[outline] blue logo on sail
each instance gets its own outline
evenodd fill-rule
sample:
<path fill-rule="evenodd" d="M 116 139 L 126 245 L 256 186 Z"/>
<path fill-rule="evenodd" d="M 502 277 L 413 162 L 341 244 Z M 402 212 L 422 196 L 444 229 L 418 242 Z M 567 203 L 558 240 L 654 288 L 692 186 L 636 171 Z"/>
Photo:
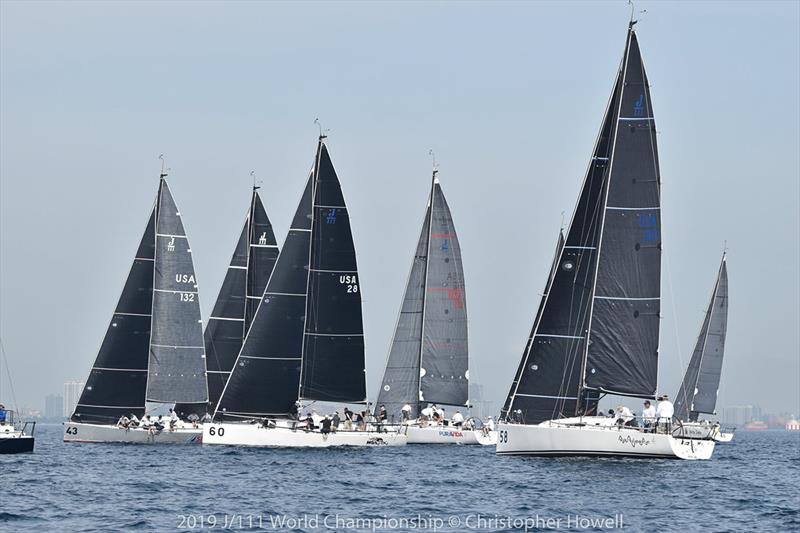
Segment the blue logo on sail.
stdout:
<path fill-rule="evenodd" d="M 336 210 L 337 209 L 333 208 L 328 211 L 326 218 L 326 223 L 330 225 L 331 224 L 335 224 L 336 222 Z"/>
<path fill-rule="evenodd" d="M 643 116 L 644 112 L 644 97 L 643 92 L 635 103 L 634 101 L 634 116 L 637 117 Z"/>

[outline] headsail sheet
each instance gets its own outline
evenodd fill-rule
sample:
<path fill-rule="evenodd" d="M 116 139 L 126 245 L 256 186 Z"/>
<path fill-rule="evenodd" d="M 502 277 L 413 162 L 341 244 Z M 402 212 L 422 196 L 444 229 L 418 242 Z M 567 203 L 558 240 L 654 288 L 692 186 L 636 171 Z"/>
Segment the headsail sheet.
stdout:
<path fill-rule="evenodd" d="M 324 143 L 319 142 L 314 190 L 313 221 L 303 352 L 300 398 L 319 401 L 366 402 L 365 360 L 360 286 L 349 216 L 339 181 Z"/>
<path fill-rule="evenodd" d="M 123 415 L 141 417 L 145 409 L 145 391 L 147 380 L 155 246 L 155 209 L 153 209 L 140 242 L 131 268 L 96 359 L 71 419 L 76 422 L 97 423 L 103 424 L 114 423 Z"/>
<path fill-rule="evenodd" d="M 313 175 L 307 182 L 280 254 L 272 271 L 235 364 L 218 404 L 214 417 L 219 420 L 268 416 L 284 416 L 289 414 L 297 398 L 301 362 L 310 241 L 311 237 L 312 185 Z"/>
<path fill-rule="evenodd" d="M 468 401 L 468 333 L 465 285 L 460 246 L 450 210 L 438 181 L 433 185 L 432 215 L 426 283 L 426 296 L 424 309 L 423 336 L 420 376 L 420 401 L 453 405 L 466 405 Z"/>
<path fill-rule="evenodd" d="M 609 171 L 606 200 L 603 206 L 603 221 L 596 279 L 591 312 L 590 336 L 585 372 L 585 387 L 608 393 L 645 397 L 655 396 L 657 382 L 660 309 L 661 233 L 660 185 L 655 126 L 648 83 L 635 33 L 630 31 L 622 73 L 624 78 Z"/>
<path fill-rule="evenodd" d="M 675 417 L 682 420 L 696 421 L 699 413 L 714 414 L 722 367 L 727 326 L 728 302 L 728 282 L 726 260 L 723 256 L 714 289 L 693 354 L 683 381 L 676 397 L 675 408 Z"/>
<path fill-rule="evenodd" d="M 385 406 L 390 417 L 400 421 L 402 407 L 407 404 L 412 408 L 411 418 L 419 417 L 420 368 L 423 304 L 425 293 L 425 281 L 427 262 L 430 207 L 428 207 L 414 256 L 394 334 L 383 378 L 375 407 Z"/>
<path fill-rule="evenodd" d="M 205 404 L 208 400 L 205 355 L 197 285 L 190 247 L 180 215 L 165 179 L 161 179 L 160 196 L 156 212 L 156 244 L 153 289 L 153 309 L 146 401 L 164 403 L 192 403 Z"/>

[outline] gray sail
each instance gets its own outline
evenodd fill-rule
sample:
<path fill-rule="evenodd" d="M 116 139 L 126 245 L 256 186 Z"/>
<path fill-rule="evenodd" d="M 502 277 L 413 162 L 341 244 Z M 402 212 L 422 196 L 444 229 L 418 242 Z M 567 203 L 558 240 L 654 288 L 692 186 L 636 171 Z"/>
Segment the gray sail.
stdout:
<path fill-rule="evenodd" d="M 160 186 L 156 217 L 156 244 L 153 289 L 153 313 L 151 330 L 146 401 L 162 403 L 206 403 L 208 399 L 206 376 L 205 351 L 196 278 L 189 244 L 179 212 L 168 187 L 166 180 L 162 178 Z"/>
<path fill-rule="evenodd" d="M 590 316 L 591 320 L 584 374 L 585 387 L 599 392 L 642 397 L 654 397 L 657 383 L 660 306 L 661 237 L 660 184 L 655 126 L 647 78 L 635 33 L 630 29 L 623 67 L 623 83 L 620 96 L 615 135 L 609 166 L 598 255 L 597 270 Z"/>
<path fill-rule="evenodd" d="M 434 181 L 432 202 L 422 334 L 423 341 L 420 368 L 420 398 L 422 402 L 452 405 L 466 405 L 468 401 L 468 335 L 465 284 L 460 247 L 450 210 L 439 183 Z"/>
<path fill-rule="evenodd" d="M 391 419 L 400 420 L 402 407 L 407 404 L 412 407 L 411 418 L 419 417 L 420 365 L 423 308 L 425 293 L 425 278 L 427 266 L 430 205 L 427 209 L 410 271 L 402 304 L 398 318 L 383 378 L 376 403 L 376 408 L 384 405 Z"/>
<path fill-rule="evenodd" d="M 725 255 L 723 256 L 714 289 L 693 354 L 675 401 L 675 418 L 686 421 L 697 421 L 699 413 L 714 414 L 722 367 L 727 326 L 728 302 L 728 281 Z"/>
<path fill-rule="evenodd" d="M 126 281 L 96 359 L 71 419 L 75 422 L 114 424 L 121 416 L 134 414 L 139 417 L 143 416 L 145 409 L 145 391 L 147 376 L 152 299 L 155 233 L 155 207 L 150 215 Z"/>

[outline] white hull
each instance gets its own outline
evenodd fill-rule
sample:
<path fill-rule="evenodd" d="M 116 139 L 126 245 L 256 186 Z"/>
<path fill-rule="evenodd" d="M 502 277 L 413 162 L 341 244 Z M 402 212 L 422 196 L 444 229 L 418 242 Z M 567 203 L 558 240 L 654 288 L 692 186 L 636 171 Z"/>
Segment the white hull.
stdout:
<path fill-rule="evenodd" d="M 345 431 L 341 430 L 324 435 L 319 430 L 311 431 L 306 431 L 302 429 L 292 429 L 285 425 L 267 428 L 257 423 L 235 422 L 233 423 L 209 423 L 203 425 L 203 444 L 208 445 L 252 446 L 257 447 L 311 447 L 320 448 L 350 446 L 380 447 L 387 446 L 401 446 L 407 444 L 407 437 L 403 434 L 395 432 L 360 431 Z"/>
<path fill-rule="evenodd" d="M 497 431 L 492 431 L 484 434 L 482 430 L 476 430 L 460 429 L 453 427 L 448 427 L 430 426 L 426 427 L 412 426 L 407 426 L 405 430 L 408 438 L 408 444 L 451 444 L 474 445 L 497 445 Z"/>
<path fill-rule="evenodd" d="M 202 428 L 182 427 L 171 431 L 167 428 L 160 431 L 149 431 L 148 429 L 136 428 L 125 429 L 112 425 L 100 425 L 68 422 L 64 424 L 64 442 L 94 443 L 161 444 L 197 444 L 201 442 Z"/>
<path fill-rule="evenodd" d="M 581 419 L 564 419 L 557 421 L 550 421 L 537 425 L 526 425 L 502 423 L 498 425 L 498 436 L 497 453 L 511 455 L 572 456 L 614 456 L 644 458 L 709 459 L 713 453 L 715 442 L 709 439 L 703 440 L 687 438 L 677 438 L 668 434 L 644 432 L 634 428 L 619 427 L 601 423 L 580 425 L 574 424 Z M 581 421 L 585 422 L 596 417 L 588 417 Z"/>
<path fill-rule="evenodd" d="M 734 434 L 733 432 L 718 432 L 714 438 L 715 442 L 726 443 L 731 442 L 733 438 Z"/>
<path fill-rule="evenodd" d="M 722 432 L 718 424 L 714 423 L 712 424 L 700 422 L 689 422 L 674 426 L 672 434 L 676 437 L 686 437 L 698 439 L 711 439 L 717 442 L 727 443 L 733 439 L 733 432 Z"/>

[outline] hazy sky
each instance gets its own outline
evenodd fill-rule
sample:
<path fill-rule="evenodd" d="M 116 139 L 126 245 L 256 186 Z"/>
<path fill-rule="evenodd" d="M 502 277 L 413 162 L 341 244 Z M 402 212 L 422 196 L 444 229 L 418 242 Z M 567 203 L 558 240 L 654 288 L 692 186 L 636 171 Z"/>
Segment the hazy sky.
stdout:
<path fill-rule="evenodd" d="M 171 168 L 170 181 L 192 244 L 204 318 L 208 318 L 247 209 L 252 169 L 263 182 L 263 200 L 282 241 L 314 156 L 317 116 L 330 131 L 329 145 L 350 209 L 363 289 L 369 394 L 376 395 L 428 193 L 431 147 L 441 164 L 441 179 L 462 242 L 470 324 L 471 375 L 500 406 L 518 362 L 539 300 L 563 212 L 572 212 L 623 49 L 629 9 L 624 2 L 217 3 L 213 2 L 12 2 L 0 1 L 0 327 L 21 404 L 38 407 L 67 380 L 85 380 L 107 326 L 155 196 L 162 152 Z M 649 10 L 636 27 L 652 88 L 663 182 L 664 253 L 660 389 L 674 394 L 692 352 L 726 239 L 729 247 L 730 317 L 719 405 L 756 404 L 773 411 L 800 411 L 800 244 L 800 3 L 788 2 L 640 2 L 636 8 Z"/>

